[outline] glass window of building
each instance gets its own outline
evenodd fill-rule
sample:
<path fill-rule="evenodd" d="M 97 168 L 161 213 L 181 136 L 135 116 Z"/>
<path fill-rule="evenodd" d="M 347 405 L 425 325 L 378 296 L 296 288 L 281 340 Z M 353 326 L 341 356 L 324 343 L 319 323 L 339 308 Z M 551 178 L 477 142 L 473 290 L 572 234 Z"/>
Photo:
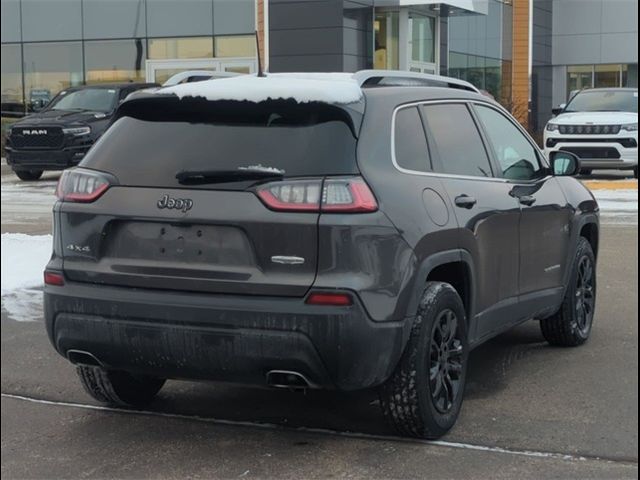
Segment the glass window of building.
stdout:
<path fill-rule="evenodd" d="M 97 83 L 131 81 L 144 81 L 145 75 L 145 43 L 143 39 L 133 39 L 131 40 L 96 41 L 87 41 L 84 48 L 85 60 L 85 77 L 87 83 Z"/>
<path fill-rule="evenodd" d="M 82 6 L 83 22 L 83 34 L 85 39 L 133 38 L 146 37 L 145 6 L 145 0 L 83 0 Z"/>
<path fill-rule="evenodd" d="M 213 33 L 216 35 L 224 35 L 246 33 L 253 33 L 255 29 L 255 11 L 256 7 L 255 0 L 213 0 Z"/>
<path fill-rule="evenodd" d="M 630 64 L 628 65 L 623 65 L 622 76 L 622 87 L 633 87 L 638 88 L 638 64 Z"/>
<path fill-rule="evenodd" d="M 178 59 L 201 58 L 209 58 L 213 57 L 213 41 L 211 37 L 190 37 L 186 38 L 153 38 L 148 40 L 148 59 Z"/>
<path fill-rule="evenodd" d="M 82 38 L 82 0 L 60 0 L 56 1 L 46 0 L 21 0 L 21 9 L 23 42 L 75 40 Z"/>
<path fill-rule="evenodd" d="M 2 115 L 9 115 L 24 112 L 24 105 L 22 83 L 22 71 L 21 48 L 19 44 L 4 44 L 1 48 L 2 65 L 1 72 L 1 105 Z"/>
<path fill-rule="evenodd" d="M 44 105 L 60 91 L 71 86 L 83 84 L 83 70 L 82 47 L 81 42 L 59 42 L 57 43 L 24 43 L 24 74 L 25 98 L 27 109 L 31 111 Z"/>
<path fill-rule="evenodd" d="M 435 18 L 422 15 L 411 12 L 409 18 L 410 44 L 411 58 L 413 62 L 428 63 L 435 63 Z"/>
<path fill-rule="evenodd" d="M 467 73 L 467 80 L 478 88 L 482 89 L 486 89 L 485 82 L 485 74 L 486 58 L 473 55 L 474 56 L 469 56 L 469 65 Z"/>
<path fill-rule="evenodd" d="M 214 41 L 215 49 L 215 57 L 254 57 L 256 54 L 256 41 L 254 35 L 236 35 L 234 36 L 216 36 Z"/>
<path fill-rule="evenodd" d="M 374 38 L 375 42 L 374 63 L 374 68 L 379 69 L 399 69 L 399 16 L 398 12 L 386 11 L 377 11 L 375 15 L 374 26 Z"/>
<path fill-rule="evenodd" d="M 223 69 L 225 72 L 243 74 L 247 74 L 252 73 L 252 69 L 251 66 L 247 65 L 223 65 Z"/>
<path fill-rule="evenodd" d="M 195 36 L 211 36 L 213 32 L 213 4 L 211 0 L 146 0 L 146 20 L 148 36 L 161 38 Z"/>
<path fill-rule="evenodd" d="M 498 101 L 504 106 L 508 108 L 511 102 L 511 97 L 510 66 L 512 62 L 493 58 L 462 54 L 457 52 L 450 52 L 448 72 L 450 76 L 468 81 L 478 88 L 486 90 Z M 503 82 L 503 78 L 508 80 Z"/>
<path fill-rule="evenodd" d="M 0 17 L 1 27 L 0 31 L 2 43 L 19 42 L 21 41 L 20 0 L 2 0 L 0 3 Z"/>
<path fill-rule="evenodd" d="M 448 62 L 448 74 L 453 77 L 463 79 L 464 72 L 465 72 L 468 66 L 468 55 L 460 53 L 454 52 L 450 52 Z"/>
<path fill-rule="evenodd" d="M 587 88 L 593 88 L 593 65 L 575 65 L 567 67 L 567 99 L 570 99 L 572 92 L 578 91 Z"/>
<path fill-rule="evenodd" d="M 496 59 L 486 58 L 485 61 L 485 85 L 484 89 L 492 95 L 496 100 L 502 100 L 503 91 L 502 90 L 502 74 L 501 61 Z"/>
<path fill-rule="evenodd" d="M 595 87 L 597 88 L 620 87 L 621 83 L 620 75 L 621 73 L 621 64 L 616 64 L 608 65 L 595 65 L 594 71 Z"/>

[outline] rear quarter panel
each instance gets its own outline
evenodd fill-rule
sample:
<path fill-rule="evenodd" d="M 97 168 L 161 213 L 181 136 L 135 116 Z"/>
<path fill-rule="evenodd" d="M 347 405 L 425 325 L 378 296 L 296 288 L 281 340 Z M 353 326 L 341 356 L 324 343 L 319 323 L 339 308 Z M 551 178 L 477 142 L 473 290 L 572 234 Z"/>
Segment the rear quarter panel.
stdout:
<path fill-rule="evenodd" d="M 358 144 L 357 158 L 360 171 L 375 195 L 381 212 L 395 228 L 412 253 L 411 261 L 399 262 L 397 258 L 390 256 L 384 258 L 386 268 L 395 270 L 394 275 L 403 278 L 401 290 L 392 297 L 387 294 L 389 304 L 385 306 L 386 311 L 393 311 L 395 318 L 415 315 L 417 306 L 417 296 L 421 291 L 427 273 L 422 266 L 437 253 L 452 251 L 457 247 L 457 225 L 450 201 L 444 190 L 441 180 L 437 177 L 416 175 L 401 172 L 394 167 L 391 158 L 391 121 L 393 112 L 399 101 L 398 97 L 391 96 L 387 99 L 378 99 L 374 102 L 367 101 L 367 105 Z M 446 212 L 434 219 L 427 212 L 424 195 L 427 190 L 438 193 L 446 207 Z"/>

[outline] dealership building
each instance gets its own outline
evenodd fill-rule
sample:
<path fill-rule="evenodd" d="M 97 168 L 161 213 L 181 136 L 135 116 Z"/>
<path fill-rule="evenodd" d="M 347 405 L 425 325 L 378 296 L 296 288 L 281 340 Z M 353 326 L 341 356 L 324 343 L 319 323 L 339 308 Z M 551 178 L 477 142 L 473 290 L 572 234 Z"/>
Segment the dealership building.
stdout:
<path fill-rule="evenodd" d="M 1 85 L 3 116 L 28 111 L 68 86 L 119 81 L 147 81 L 162 82 L 174 73 L 188 68 L 244 73 L 256 72 L 258 60 L 254 32 L 259 31 L 262 65 L 270 71 L 354 71 L 367 68 L 381 68 L 443 74 L 465 79 L 491 94 L 534 131 L 542 129 L 553 106 L 566 101 L 571 92 L 583 88 L 609 86 L 637 86 L 638 40 L 638 0 L 183 0 L 1 0 Z"/>

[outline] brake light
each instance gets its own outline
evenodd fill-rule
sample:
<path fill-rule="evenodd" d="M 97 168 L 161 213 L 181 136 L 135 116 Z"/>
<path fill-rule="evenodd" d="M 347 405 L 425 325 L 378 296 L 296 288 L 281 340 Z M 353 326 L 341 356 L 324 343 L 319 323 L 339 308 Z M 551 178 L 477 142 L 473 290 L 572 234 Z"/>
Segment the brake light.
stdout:
<path fill-rule="evenodd" d="M 325 181 L 322 200 L 322 212 L 347 212 L 352 213 L 377 211 L 378 206 L 372 192 L 362 178 L 355 178 L 351 179 L 329 179 Z"/>
<path fill-rule="evenodd" d="M 64 286 L 64 277 L 61 273 L 49 271 L 44 271 L 44 283 L 47 285 L 60 286 Z"/>
<path fill-rule="evenodd" d="M 92 202 L 99 198 L 113 183 L 109 176 L 100 172 L 78 168 L 64 171 L 58 183 L 56 195 L 62 201 L 88 203 Z"/>
<path fill-rule="evenodd" d="M 311 305 L 338 306 L 349 306 L 353 304 L 353 300 L 351 295 L 346 293 L 324 292 L 312 292 L 307 298 L 305 303 Z"/>
<path fill-rule="evenodd" d="M 278 211 L 344 213 L 363 213 L 376 211 L 378 206 L 374 196 L 367 184 L 359 177 L 351 177 L 349 178 L 327 178 L 324 182 L 320 179 L 312 180 L 297 180 L 274 182 L 260 186 L 256 192 L 258 196 L 268 208 Z"/>

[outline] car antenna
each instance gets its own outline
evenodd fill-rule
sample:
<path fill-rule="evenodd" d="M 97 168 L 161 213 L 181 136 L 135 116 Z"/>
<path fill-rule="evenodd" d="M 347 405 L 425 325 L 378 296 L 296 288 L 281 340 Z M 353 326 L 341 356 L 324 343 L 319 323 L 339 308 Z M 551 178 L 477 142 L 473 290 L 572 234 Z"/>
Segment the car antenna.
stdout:
<path fill-rule="evenodd" d="M 260 51 L 260 42 L 258 32 L 256 29 L 255 31 L 256 46 L 257 52 L 258 68 L 257 77 L 266 77 L 266 74 L 263 72 Z"/>

